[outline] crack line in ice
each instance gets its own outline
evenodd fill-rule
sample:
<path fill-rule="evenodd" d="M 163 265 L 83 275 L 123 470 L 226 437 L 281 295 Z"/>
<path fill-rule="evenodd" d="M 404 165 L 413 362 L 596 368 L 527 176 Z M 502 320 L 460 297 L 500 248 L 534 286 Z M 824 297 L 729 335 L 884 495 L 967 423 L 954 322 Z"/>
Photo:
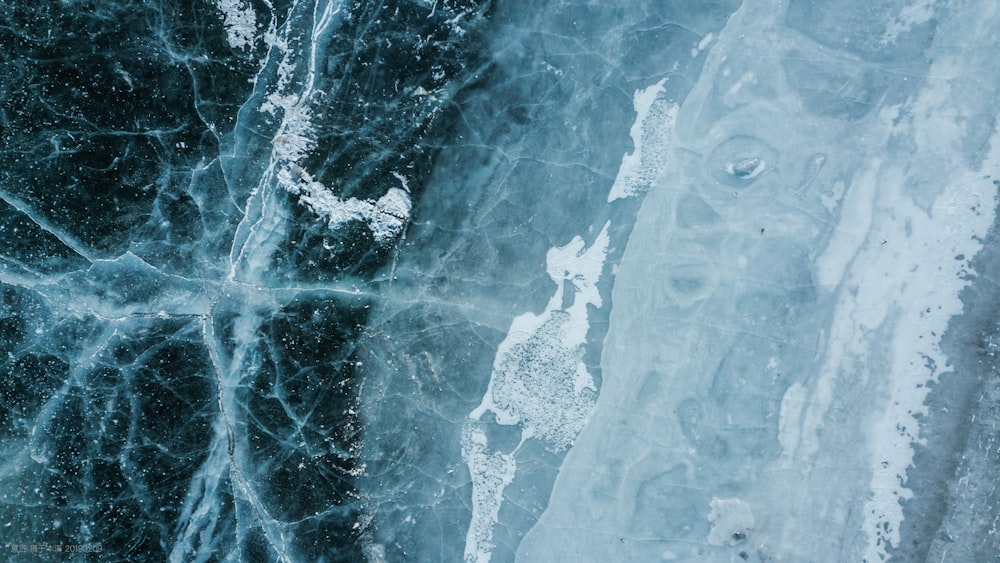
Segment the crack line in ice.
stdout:
<path fill-rule="evenodd" d="M 312 33 L 306 82 L 299 92 L 287 92 L 295 66 L 293 58 L 295 54 L 286 37 L 270 39 L 273 46 L 285 52 L 279 66 L 276 86 L 261 107 L 261 111 L 274 114 L 281 109 L 282 121 L 273 142 L 271 171 L 278 165 L 277 183 L 288 192 L 299 196 L 299 201 L 318 216 L 326 220 L 330 229 L 335 230 L 353 221 L 360 221 L 366 224 L 376 242 L 384 245 L 396 240 L 402 233 L 409 218 L 412 207 L 407 179 L 398 172 L 392 173 L 402 183 L 402 188 L 391 188 L 377 200 L 337 197 L 331 188 L 315 180 L 302 166 L 302 159 L 316 147 L 310 105 L 321 91 L 316 90 L 314 84 L 317 65 L 317 44 L 340 12 L 339 4 L 334 10 L 331 2 L 317 18 Z"/>
<path fill-rule="evenodd" d="M 898 257 L 896 266 L 885 266 L 898 274 L 895 287 L 880 279 L 860 280 L 864 289 L 882 287 L 883 294 L 869 296 L 869 304 L 882 299 L 895 289 L 901 301 L 912 305 L 900 310 L 892 345 L 892 363 L 889 389 L 891 398 L 883 411 L 875 413 L 870 437 L 872 457 L 871 499 L 865 504 L 865 529 L 870 540 L 864 557 L 870 562 L 888 559 L 888 546 L 899 546 L 904 500 L 914 495 L 906 485 L 908 470 L 915 456 L 914 445 L 922 442 L 920 435 L 921 418 L 928 412 L 925 401 L 932 388 L 927 383 L 936 381 L 948 367 L 948 359 L 939 346 L 951 318 L 962 313 L 961 290 L 972 282 L 963 264 L 945 258 L 961 254 L 974 257 L 981 249 L 986 232 L 993 223 L 998 189 L 978 170 L 967 169 L 961 159 L 940 161 L 950 169 L 937 170 L 947 183 L 934 199 L 930 210 L 924 211 L 901 194 L 892 199 L 892 220 L 886 220 L 887 228 L 896 228 L 901 239 L 907 231 L 916 233 L 906 245 L 911 251 Z M 899 124 L 896 133 L 917 139 L 916 162 L 929 162 L 960 151 L 966 133 L 959 117 L 963 112 L 955 105 L 949 81 L 931 82 L 912 104 L 910 118 Z M 994 130 L 985 164 L 991 177 L 1000 172 L 1000 135 Z M 934 62 L 931 72 L 966 68 L 956 56 L 946 56 Z M 892 264 L 882 245 L 872 245 L 870 263 Z M 898 182 L 884 192 L 901 191 L 906 183 Z M 880 273 L 877 267 L 869 267 L 867 275 L 874 278 Z M 901 225 L 904 216 L 913 224 Z M 861 306 L 862 295 L 855 301 Z M 922 275 L 908 275 L 918 270 Z"/>
<path fill-rule="evenodd" d="M 98 258 L 91 254 L 84 244 L 77 240 L 71 235 L 60 228 L 54 225 L 34 211 L 28 204 L 3 191 L 0 191 L 0 199 L 23 214 L 40 228 L 52 235 L 68 248 L 89 261 L 94 262 Z"/>
<path fill-rule="evenodd" d="M 257 526 L 280 561 L 290 561 L 288 528 L 296 522 L 284 522 L 272 515 L 258 494 L 251 476 L 253 465 L 246 455 L 250 448 L 245 433 L 239 431 L 243 410 L 238 393 L 258 363 L 254 346 L 257 332 L 262 323 L 261 312 L 275 310 L 276 292 L 263 283 L 262 278 L 280 237 L 274 235 L 285 227 L 285 214 L 280 209 L 281 201 L 275 194 L 274 186 L 299 185 L 304 170 L 294 176 L 289 172 L 315 145 L 309 105 L 315 95 L 314 81 L 321 36 L 329 30 L 341 8 L 340 1 L 293 4 L 289 9 L 289 22 L 299 9 L 312 10 L 313 22 L 309 45 L 298 49 L 289 48 L 293 29 L 288 22 L 279 34 L 272 21 L 265 36 L 269 51 L 262 68 L 267 68 L 269 60 L 280 57 L 275 83 L 260 110 L 273 113 L 280 108 L 282 121 L 273 140 L 269 164 L 246 199 L 243 218 L 238 225 L 230 251 L 230 271 L 201 320 L 202 334 L 215 374 L 218 409 L 216 444 L 189 488 L 184 510 L 189 519 L 171 550 L 171 561 L 189 560 L 196 552 L 195 543 L 212 534 L 219 516 L 215 492 L 219 484 L 217 476 L 227 472 L 230 493 L 237 502 L 237 536 L 243 536 Z M 222 303 L 237 303 L 232 327 L 232 341 L 242 343 L 229 352 L 222 342 L 223 336 L 216 334 L 215 320 Z M 292 76 L 304 53 L 308 53 L 308 70 L 305 83 L 297 93 L 291 92 Z M 389 212 L 398 212 L 399 203 L 391 198 L 378 209 Z M 249 522 L 241 522 L 241 505 L 246 506 Z M 246 103 L 254 104 L 255 96 Z"/>

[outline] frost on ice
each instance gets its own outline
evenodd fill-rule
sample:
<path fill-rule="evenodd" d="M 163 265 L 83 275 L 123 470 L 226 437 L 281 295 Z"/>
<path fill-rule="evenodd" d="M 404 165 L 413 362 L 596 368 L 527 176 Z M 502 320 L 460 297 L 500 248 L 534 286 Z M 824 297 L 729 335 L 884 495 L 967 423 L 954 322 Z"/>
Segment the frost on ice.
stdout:
<path fill-rule="evenodd" d="M 218 7 L 224 18 L 224 24 L 229 44 L 234 49 L 246 50 L 252 48 L 256 40 L 256 32 L 257 22 L 256 15 L 249 3 L 239 0 L 218 0 Z"/>
<path fill-rule="evenodd" d="M 661 97 L 664 91 L 666 80 L 664 79 L 646 88 L 636 91 L 634 95 L 634 107 L 637 117 L 630 130 L 630 134 L 634 147 L 632 152 L 624 155 L 617 175 L 608 197 L 608 202 L 636 196 L 646 191 L 664 170 L 666 165 L 665 158 L 678 108 L 676 104 Z"/>
<path fill-rule="evenodd" d="M 526 313 L 514 319 L 506 339 L 499 346 L 487 390 L 480 406 L 471 412 L 463 430 L 463 458 L 471 471 L 473 490 L 473 513 L 467 537 L 465 561 L 488 562 L 493 544 L 492 537 L 504 491 L 513 479 L 516 466 L 514 455 L 521 444 L 530 438 L 536 438 L 552 451 L 559 452 L 569 448 L 586 423 L 595 404 L 597 392 L 593 379 L 582 359 L 589 324 L 588 307 L 600 307 L 602 303 L 597 284 L 603 269 L 609 242 L 608 230 L 610 223 L 606 223 L 589 248 L 581 237 L 575 237 L 568 245 L 550 249 L 547 255 L 547 272 L 557 288 L 541 314 Z M 521 425 L 521 441 L 513 453 L 491 451 L 484 432 L 479 426 L 487 412 L 492 413 L 500 425 Z M 565 306 L 564 295 L 568 285 L 573 292 L 571 304 Z"/>

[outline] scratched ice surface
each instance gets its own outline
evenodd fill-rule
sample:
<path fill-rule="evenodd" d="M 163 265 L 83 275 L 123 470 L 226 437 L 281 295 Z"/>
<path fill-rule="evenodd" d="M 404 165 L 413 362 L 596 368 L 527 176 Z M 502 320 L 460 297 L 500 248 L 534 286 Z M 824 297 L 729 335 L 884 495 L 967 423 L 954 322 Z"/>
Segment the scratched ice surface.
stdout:
<path fill-rule="evenodd" d="M 1000 558 L 997 428 L 1000 424 L 997 188 L 999 177 L 1000 7 L 990 0 L 760 1 L 174 0 L 45 3 L 0 0 L 0 544 L 4 559 L 106 561 L 992 561 Z"/>

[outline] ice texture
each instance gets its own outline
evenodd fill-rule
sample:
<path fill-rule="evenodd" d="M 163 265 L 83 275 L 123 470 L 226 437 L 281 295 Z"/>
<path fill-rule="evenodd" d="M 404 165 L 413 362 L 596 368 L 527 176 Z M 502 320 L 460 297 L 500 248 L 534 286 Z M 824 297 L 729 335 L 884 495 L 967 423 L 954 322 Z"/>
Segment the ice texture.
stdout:
<path fill-rule="evenodd" d="M 992 280 L 991 269 L 971 269 L 966 259 L 980 252 L 995 220 L 1000 141 L 992 127 L 978 125 L 994 104 L 993 94 L 975 85 L 996 82 L 998 66 L 982 53 L 996 10 L 983 4 L 932 17 L 928 9 L 887 2 L 831 12 L 811 2 L 792 2 L 786 11 L 766 2 L 746 2 L 729 20 L 714 43 L 698 83 L 678 109 L 664 171 L 646 197 L 616 277 L 609 330 L 602 357 L 603 384 L 591 420 L 564 462 L 546 513 L 521 544 L 518 557 L 528 561 L 560 558 L 652 560 L 656 559 L 821 561 L 922 560 L 904 540 L 908 529 L 923 529 L 930 512 L 906 515 L 910 501 L 929 491 L 909 484 L 917 452 L 936 428 L 923 429 L 934 388 L 945 378 L 968 377 L 942 349 L 942 338 L 965 312 L 961 295 L 976 280 Z M 876 42 L 869 33 L 884 29 Z"/>
<path fill-rule="evenodd" d="M 709 544 L 717 546 L 738 544 L 745 540 L 748 534 L 753 528 L 755 523 L 750 506 L 738 499 L 726 499 L 712 498 L 708 518 L 712 527 L 707 540 Z"/>
<path fill-rule="evenodd" d="M 651 86 L 637 91 L 634 95 L 634 105 L 637 117 L 630 130 L 630 135 L 634 145 L 633 151 L 623 156 L 619 171 L 608 197 L 609 202 L 622 198 L 638 195 L 648 189 L 664 170 L 666 150 L 672 123 L 676 116 L 677 106 L 657 97 L 663 92 L 665 79 Z"/>
<path fill-rule="evenodd" d="M 251 4 L 242 0 L 218 0 L 218 8 L 222 15 L 229 45 L 235 49 L 246 49 L 252 47 L 258 39 L 257 34 L 257 21 L 256 14 Z"/>
<path fill-rule="evenodd" d="M 436 10 L 406 2 L 391 3 L 225 0 L 52 6 L 25 1 L 6 5 L 0 16 L 5 56 L 0 76 L 5 164 L 0 171 L 0 451 L 3 522 L 0 544 L 5 560 L 71 553 L 74 560 L 155 561 L 359 561 L 379 554 L 358 482 L 366 469 L 363 459 L 358 346 L 364 335 L 367 313 L 382 295 L 379 287 L 410 222 L 414 198 L 424 185 L 433 153 L 448 129 L 441 109 L 475 67 L 476 52 L 466 44 L 482 14 L 474 3 L 442 2 Z"/>
<path fill-rule="evenodd" d="M 592 376 L 581 359 L 589 328 L 588 309 L 603 305 L 596 285 L 603 270 L 609 241 L 607 223 L 588 247 L 580 237 L 576 237 L 567 245 L 550 249 L 547 255 L 547 272 L 557 288 L 542 314 L 526 313 L 515 318 L 507 335 L 498 348 L 493 371 L 482 403 L 469 414 L 469 419 L 463 431 L 463 458 L 473 479 L 472 519 L 466 542 L 465 556 L 466 560 L 489 561 L 492 547 L 492 527 L 496 523 L 504 489 L 512 483 L 516 470 L 514 454 L 528 438 L 536 438 L 558 453 L 569 448 L 586 423 L 593 406 L 597 390 Z M 521 437 L 513 452 L 487 453 L 490 445 L 483 431 L 475 426 L 488 411 L 500 425 L 519 425 Z"/>
<path fill-rule="evenodd" d="M 436 561 L 500 562 L 599 561 L 994 561 L 1000 553 L 998 471 L 1000 258 L 998 96 L 1000 6 L 989 0 L 735 0 L 562 2 L 447 0 L 163 0 L 44 3 L 6 2 L 0 14 L 0 550 L 9 561 L 55 556 L 81 561 Z"/>

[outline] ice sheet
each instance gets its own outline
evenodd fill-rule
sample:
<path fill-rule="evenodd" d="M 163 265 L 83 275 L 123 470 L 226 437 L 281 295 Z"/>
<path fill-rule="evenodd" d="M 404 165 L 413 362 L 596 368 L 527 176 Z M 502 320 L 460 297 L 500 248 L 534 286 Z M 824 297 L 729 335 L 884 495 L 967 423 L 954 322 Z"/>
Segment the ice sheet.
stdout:
<path fill-rule="evenodd" d="M 1000 7 L 986 0 L 789 0 L 541 2 L 450 0 L 180 0 L 167 4 L 106 1 L 98 3 L 12 2 L 0 10 L 6 62 L 0 66 L 0 372 L 0 548 L 15 560 L 61 549 L 107 560 L 249 561 L 993 561 L 1000 552 L 997 428 L 1000 409 L 1000 223 L 997 208 Z"/>
<path fill-rule="evenodd" d="M 715 40 L 699 83 L 679 108 L 663 171 L 646 197 L 615 283 L 611 323 L 602 360 L 604 383 L 592 418 L 563 465 L 548 510 L 522 543 L 517 557 L 527 562 L 554 559 L 853 561 L 883 561 L 900 547 L 906 501 L 914 495 L 907 482 L 931 388 L 951 370 L 939 343 L 951 320 L 964 313 L 960 293 L 972 281 L 965 257 L 977 255 L 993 222 L 1000 137 L 974 123 L 994 114 L 992 94 L 973 85 L 998 79 L 998 65 L 982 56 L 996 10 L 980 4 L 932 18 L 933 8 L 884 7 L 885 41 L 909 50 L 890 60 L 867 54 L 868 44 L 847 42 L 843 51 L 824 42 L 845 19 L 825 20 L 796 2 L 787 13 L 770 3 L 746 2 Z M 843 106 L 822 84 L 849 83 L 859 65 L 863 72 L 895 74 L 864 94 L 865 106 Z M 725 538 L 721 531 L 729 517 L 747 524 Z M 817 73 L 815 86 L 803 83 L 801 60 Z M 930 63 L 915 62 L 918 50 Z"/>

